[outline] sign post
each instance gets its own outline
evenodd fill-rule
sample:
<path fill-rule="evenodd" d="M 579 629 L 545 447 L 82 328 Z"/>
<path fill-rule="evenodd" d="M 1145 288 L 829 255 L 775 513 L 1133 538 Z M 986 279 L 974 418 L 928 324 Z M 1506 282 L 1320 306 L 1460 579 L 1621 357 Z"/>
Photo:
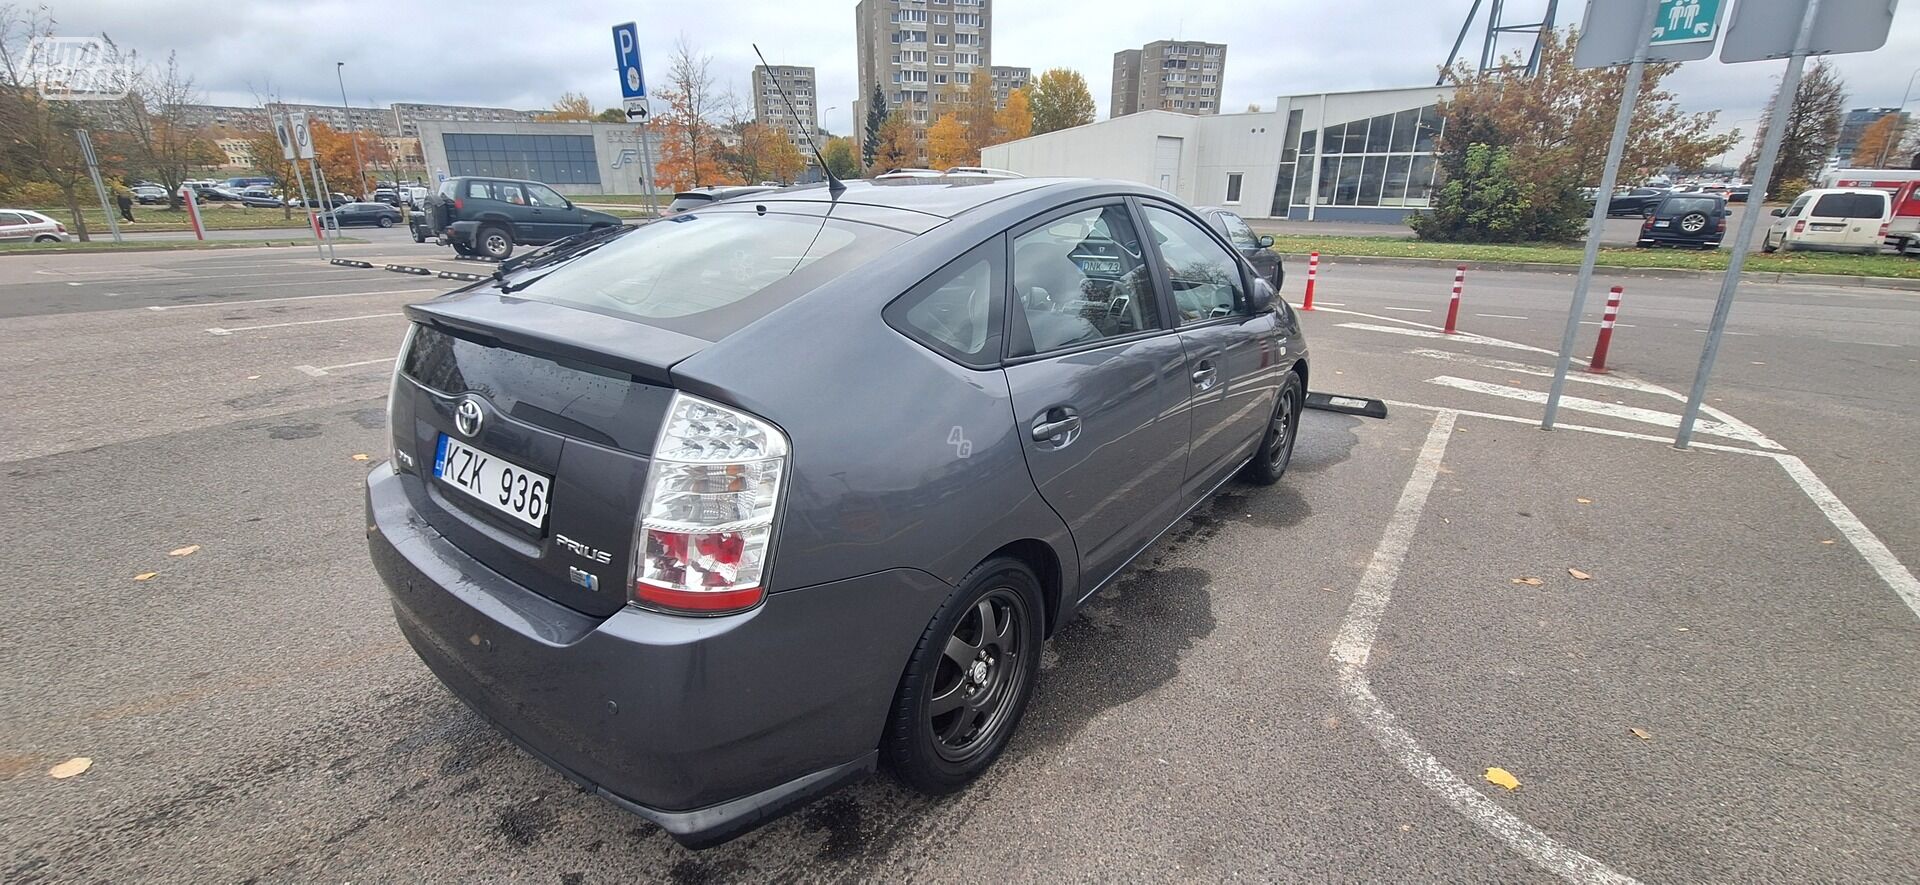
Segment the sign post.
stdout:
<path fill-rule="evenodd" d="M 628 120 L 636 123 L 641 146 L 643 185 L 650 213 L 658 214 L 658 207 L 654 205 L 653 158 L 646 125 L 649 109 L 638 39 L 637 23 L 630 22 L 613 26 L 612 30 L 624 106 Z"/>
<path fill-rule="evenodd" d="M 1616 0 L 1592 0 L 1588 7 L 1575 53 L 1575 65 L 1583 68 L 1616 66 L 1624 62 L 1628 69 L 1605 164 L 1595 196 L 1583 258 L 1576 281 L 1541 425 L 1542 429 L 1552 430 L 1564 389 L 1607 217 L 1608 202 L 1616 185 L 1633 112 L 1641 89 L 1646 62 L 1698 60 L 1711 55 L 1718 28 L 1722 0 L 1641 0 L 1637 3 L 1623 3 Z"/>
<path fill-rule="evenodd" d="M 1775 96 L 1750 187 L 1750 196 L 1733 243 L 1727 272 L 1717 298 L 1697 372 L 1681 417 L 1674 444 L 1676 448 L 1688 448 L 1754 233 L 1757 226 L 1808 55 L 1869 51 L 1886 44 L 1895 4 L 1886 0 L 1780 0 L 1762 4 L 1749 0 L 1737 8 L 1720 57 L 1724 64 L 1787 57 L 1788 64 Z"/>
<path fill-rule="evenodd" d="M 75 134 L 91 179 L 100 200 L 101 206 L 115 243 L 124 242 L 114 211 L 109 205 L 106 188 L 99 172 L 97 156 L 94 150 L 89 134 L 86 129 L 76 129 Z"/>
<path fill-rule="evenodd" d="M 304 212 L 309 215 L 309 228 L 315 236 L 315 244 L 317 256 L 326 259 L 325 248 L 321 241 L 318 218 L 313 211 L 304 176 L 297 162 L 293 135 L 287 120 L 281 114 L 270 109 L 270 114 L 274 128 L 276 139 L 280 145 L 283 158 L 294 173 Z"/>
<path fill-rule="evenodd" d="M 314 199 L 309 202 L 309 208 L 317 202 L 324 211 L 315 218 L 320 224 L 326 249 L 325 256 L 331 258 L 336 256 L 334 242 L 338 234 L 337 224 L 329 221 L 329 217 L 324 210 L 331 208 L 331 197 L 324 178 L 318 166 L 310 125 L 306 113 L 288 111 L 288 125 L 296 160 L 303 159 L 308 162 L 308 168 L 315 186 Z"/>

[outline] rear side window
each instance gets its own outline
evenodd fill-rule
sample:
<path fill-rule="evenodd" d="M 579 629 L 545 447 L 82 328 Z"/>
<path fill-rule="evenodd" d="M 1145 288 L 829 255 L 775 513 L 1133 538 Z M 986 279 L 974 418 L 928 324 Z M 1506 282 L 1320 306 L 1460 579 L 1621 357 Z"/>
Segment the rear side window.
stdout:
<path fill-rule="evenodd" d="M 998 363 L 1001 355 L 1002 293 L 1004 286 L 1004 241 L 997 237 L 952 262 L 887 306 L 882 316 L 893 328 L 958 362 L 976 368 L 987 368 Z"/>
<path fill-rule="evenodd" d="M 640 227 L 549 271 L 528 270 L 524 279 L 508 276 L 507 282 L 524 297 L 630 318 L 713 341 L 905 241 L 908 235 L 890 229 L 836 219 L 746 211 L 719 211 L 674 216 Z"/>
<path fill-rule="evenodd" d="M 1836 193 L 1822 195 L 1814 205 L 1811 214 L 1815 217 L 1846 218 L 1879 218 L 1886 214 L 1887 197 L 1883 194 L 1855 193 Z"/>
<path fill-rule="evenodd" d="M 20 226 L 28 223 L 26 218 L 14 213 L 4 212 L 0 212 L 0 226 Z"/>
<path fill-rule="evenodd" d="M 454 199 L 457 186 L 457 182 L 449 181 L 441 184 L 438 190 L 439 196 L 449 199 Z"/>
<path fill-rule="evenodd" d="M 473 199 L 497 199 L 492 182 L 482 181 L 471 181 L 468 185 L 467 197 Z"/>

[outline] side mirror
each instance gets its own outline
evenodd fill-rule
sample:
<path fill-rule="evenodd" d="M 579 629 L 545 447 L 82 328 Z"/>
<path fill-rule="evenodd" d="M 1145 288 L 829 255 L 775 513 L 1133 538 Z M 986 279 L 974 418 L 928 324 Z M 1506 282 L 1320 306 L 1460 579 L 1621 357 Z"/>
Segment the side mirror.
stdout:
<path fill-rule="evenodd" d="M 1779 217 L 1784 217 L 1786 214 L 1786 208 L 1776 208 L 1770 211 L 1772 216 Z"/>
<path fill-rule="evenodd" d="M 1275 291 L 1271 283 L 1264 279 L 1256 279 L 1249 295 L 1249 310 L 1252 315 L 1260 315 L 1272 309 Z"/>
<path fill-rule="evenodd" d="M 1262 248 L 1271 248 L 1275 243 L 1273 235 L 1263 235 L 1258 238 L 1258 245 Z"/>

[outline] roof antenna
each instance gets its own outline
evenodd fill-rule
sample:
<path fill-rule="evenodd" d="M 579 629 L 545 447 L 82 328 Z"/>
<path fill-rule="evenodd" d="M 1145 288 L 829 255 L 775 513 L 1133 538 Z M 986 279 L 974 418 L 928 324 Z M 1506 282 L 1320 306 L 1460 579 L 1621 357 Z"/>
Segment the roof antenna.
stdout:
<path fill-rule="evenodd" d="M 836 199 L 846 188 L 845 184 L 838 179 L 826 162 L 813 138 L 813 126 L 808 125 L 800 119 L 796 109 L 780 83 L 779 78 L 768 63 L 756 44 L 750 44 L 789 111 L 800 129 L 827 179 L 830 195 Z"/>

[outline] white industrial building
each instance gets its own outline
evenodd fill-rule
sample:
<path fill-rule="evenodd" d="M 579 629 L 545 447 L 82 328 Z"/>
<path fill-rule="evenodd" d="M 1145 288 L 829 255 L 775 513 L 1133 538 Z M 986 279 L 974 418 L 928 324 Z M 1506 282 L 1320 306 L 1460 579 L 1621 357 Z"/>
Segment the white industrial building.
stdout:
<path fill-rule="evenodd" d="M 1194 205 L 1224 205 L 1247 217 L 1392 222 L 1430 204 L 1435 172 L 1434 148 L 1443 124 L 1434 106 L 1452 95 L 1452 87 L 1425 87 L 1278 97 L 1273 111 L 1205 116 L 1150 110 L 985 148 L 981 163 L 1034 176 L 1084 176 L 1129 180 L 1161 188 Z"/>

